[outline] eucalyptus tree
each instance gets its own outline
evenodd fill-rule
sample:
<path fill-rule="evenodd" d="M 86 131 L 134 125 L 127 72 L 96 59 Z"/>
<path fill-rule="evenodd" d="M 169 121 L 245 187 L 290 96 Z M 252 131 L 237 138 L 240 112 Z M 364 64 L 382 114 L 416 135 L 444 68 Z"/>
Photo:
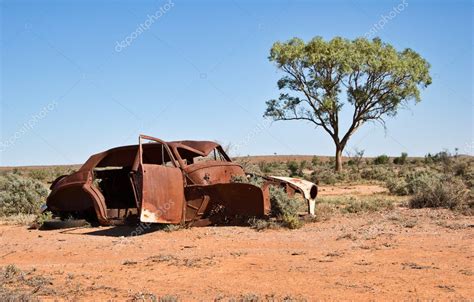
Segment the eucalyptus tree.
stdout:
<path fill-rule="evenodd" d="M 269 117 L 276 121 L 296 120 L 307 121 L 321 128 L 331 136 L 336 148 L 335 171 L 342 171 L 342 153 L 352 135 L 365 123 L 371 121 L 378 121 L 384 124 L 384 118 L 395 116 L 400 108 L 406 106 L 410 101 L 421 102 L 420 89 L 428 86 L 431 82 L 429 63 L 417 53 L 408 48 L 398 52 L 392 45 L 383 42 L 378 38 L 371 40 L 360 38 L 350 40 L 339 37 L 326 41 L 319 36 L 306 43 L 297 37 L 285 42 L 277 42 L 272 45 L 269 58 L 284 74 L 278 82 L 280 93 L 279 98 L 266 101 L 267 107 L 264 116 Z M 342 127 L 340 117 L 343 106 L 351 106 L 352 119 L 346 122 L 346 127 Z"/>

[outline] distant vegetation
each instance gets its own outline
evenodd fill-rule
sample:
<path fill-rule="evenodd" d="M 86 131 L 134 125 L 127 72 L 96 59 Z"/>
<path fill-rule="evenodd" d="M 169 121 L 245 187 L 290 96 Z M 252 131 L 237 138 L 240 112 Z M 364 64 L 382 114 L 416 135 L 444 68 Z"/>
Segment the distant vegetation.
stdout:
<path fill-rule="evenodd" d="M 387 187 L 391 194 L 401 196 L 410 196 L 410 207 L 416 208 L 425 207 L 441 207 L 461 211 L 466 214 L 474 214 L 474 157 L 453 155 L 446 150 L 435 154 L 428 154 L 423 158 L 409 158 L 407 153 L 402 153 L 399 157 L 391 158 L 383 154 L 372 159 L 362 157 L 364 151 L 358 151 L 344 162 L 345 169 L 338 173 L 333 170 L 334 158 L 325 158 L 313 157 L 311 161 L 303 160 L 277 161 L 263 160 L 255 163 L 249 158 L 237 158 L 246 170 L 258 174 L 301 177 L 322 185 L 349 184 L 379 184 Z"/>

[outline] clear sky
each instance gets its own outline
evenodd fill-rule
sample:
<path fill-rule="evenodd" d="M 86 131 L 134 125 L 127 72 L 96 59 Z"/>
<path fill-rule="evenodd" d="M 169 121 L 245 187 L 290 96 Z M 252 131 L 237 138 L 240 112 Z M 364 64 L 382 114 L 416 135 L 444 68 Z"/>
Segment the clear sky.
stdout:
<path fill-rule="evenodd" d="M 237 155 L 284 154 L 306 154 L 333 155 L 334 147 L 330 137 L 323 131 L 303 122 L 286 122 L 266 123 L 262 116 L 265 109 L 265 101 L 278 96 L 277 80 L 282 75 L 268 59 L 269 50 L 275 41 L 284 41 L 296 36 L 308 40 L 316 35 L 329 39 L 337 35 L 352 39 L 372 32 L 398 49 L 412 48 L 430 62 L 433 84 L 422 92 L 422 102 L 400 112 L 396 118 L 388 119 L 386 131 L 379 124 L 367 124 L 356 133 L 349 143 L 348 150 L 356 148 L 365 150 L 366 155 L 397 155 L 405 151 L 414 156 L 422 156 L 429 152 L 458 148 L 460 153 L 473 153 L 473 1 L 363 1 L 359 0 L 329 1 L 197 1 L 186 0 L 144 1 L 91 1 L 1 1 L 1 94 L 1 165 L 32 165 L 82 163 L 92 154 L 119 145 L 136 143 L 139 132 L 167 140 L 194 139 L 216 140 L 224 144 L 233 143 Z"/>

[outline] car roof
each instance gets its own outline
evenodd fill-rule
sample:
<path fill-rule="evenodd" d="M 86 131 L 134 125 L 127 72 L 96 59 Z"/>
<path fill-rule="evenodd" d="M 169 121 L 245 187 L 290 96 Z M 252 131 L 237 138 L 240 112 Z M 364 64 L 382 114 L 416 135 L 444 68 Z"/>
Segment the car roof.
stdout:
<path fill-rule="evenodd" d="M 120 152 L 120 157 L 131 158 L 134 152 L 138 151 L 138 145 L 126 145 L 112 148 L 102 152 L 92 155 L 83 165 L 79 170 L 88 170 L 92 169 L 98 165 L 100 161 L 107 157 L 107 156 L 115 153 Z M 211 141 L 184 140 L 180 141 L 164 142 L 171 148 L 177 148 L 182 147 L 195 152 L 204 156 L 206 156 L 213 150 L 220 145 L 218 143 Z"/>

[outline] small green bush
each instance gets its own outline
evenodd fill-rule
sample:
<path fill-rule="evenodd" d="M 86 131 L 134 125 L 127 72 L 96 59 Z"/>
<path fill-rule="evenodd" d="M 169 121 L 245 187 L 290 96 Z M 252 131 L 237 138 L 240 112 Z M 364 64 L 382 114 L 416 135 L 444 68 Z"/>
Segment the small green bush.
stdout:
<path fill-rule="evenodd" d="M 261 172 L 265 174 L 273 173 L 272 172 L 272 165 L 264 161 L 260 161 L 262 162 L 258 162 L 258 166 Z"/>
<path fill-rule="evenodd" d="M 277 218 L 276 222 L 274 221 L 252 218 L 248 220 L 249 225 L 253 228 L 259 231 L 262 230 L 276 228 L 281 226 L 292 229 L 298 228 L 302 226 L 302 222 L 299 220 L 298 213 L 301 203 L 299 199 L 289 197 L 283 188 L 272 186 L 270 186 L 270 200 L 272 211 L 271 216 Z M 231 181 L 237 183 L 249 183 L 260 187 L 263 183 L 263 179 L 260 177 L 256 177 L 234 176 Z"/>
<path fill-rule="evenodd" d="M 17 214 L 36 214 L 38 211 L 40 206 L 44 203 L 49 191 L 44 184 L 37 180 L 25 177 L 15 174 L 10 173 L 0 177 L 0 216 L 7 216 Z"/>
<path fill-rule="evenodd" d="M 36 228 L 38 229 L 42 227 L 44 223 L 48 221 L 53 219 L 52 213 L 48 211 L 47 211 L 36 216 L 35 220 L 31 226 L 32 228 Z"/>
<path fill-rule="evenodd" d="M 303 226 L 303 222 L 301 221 L 297 215 L 284 215 L 280 217 L 281 222 L 283 226 L 289 229 L 298 229 L 302 227 Z"/>
<path fill-rule="evenodd" d="M 318 169 L 312 172 L 310 180 L 313 182 L 317 184 L 325 184 L 334 185 L 337 181 L 337 173 L 332 169 L 318 168 Z"/>
<path fill-rule="evenodd" d="M 290 172 L 290 177 L 301 176 L 300 169 L 300 167 L 296 161 L 290 161 L 287 163 L 287 167 Z"/>
<path fill-rule="evenodd" d="M 360 177 L 363 179 L 367 180 L 386 181 L 396 176 L 395 172 L 393 170 L 386 166 L 378 166 L 374 167 L 370 167 L 361 171 L 361 173 Z"/>
<path fill-rule="evenodd" d="M 373 161 L 373 164 L 376 165 L 381 165 L 388 164 L 389 162 L 389 157 L 386 155 L 379 155 L 381 156 L 377 156 Z"/>
<path fill-rule="evenodd" d="M 294 198 L 290 198 L 286 192 L 282 188 L 271 186 L 270 189 L 270 200 L 272 211 L 272 215 L 276 217 L 281 216 L 298 216 L 299 203 L 300 204 L 298 200 Z"/>
<path fill-rule="evenodd" d="M 320 165 L 321 161 L 320 161 L 319 157 L 315 156 L 314 155 L 311 161 L 312 166 L 315 167 L 319 165 Z"/>
<path fill-rule="evenodd" d="M 407 153 L 403 152 L 400 157 L 398 157 L 394 158 L 393 163 L 399 165 L 403 165 L 407 163 L 407 159 L 408 155 Z"/>
<path fill-rule="evenodd" d="M 33 170 L 29 172 L 29 176 L 34 179 L 39 180 L 43 182 L 47 181 L 48 177 L 49 179 L 50 173 L 45 169 L 36 169 L 38 170 Z"/>
<path fill-rule="evenodd" d="M 263 219 L 252 218 L 248 220 L 250 227 L 258 231 L 261 231 L 269 229 L 276 229 L 280 228 L 280 225 L 276 222 L 271 220 Z"/>
<path fill-rule="evenodd" d="M 285 191 L 281 188 L 271 186 L 270 189 L 270 200 L 272 211 L 272 216 L 276 217 L 279 224 L 284 227 L 291 229 L 296 229 L 302 227 L 303 224 L 299 218 L 298 213 L 301 203 L 298 199 L 289 197 Z"/>
<path fill-rule="evenodd" d="M 425 156 L 425 163 L 439 163 L 450 164 L 452 160 L 452 155 L 447 151 L 442 151 L 433 155 L 429 153 L 426 155 Z"/>
<path fill-rule="evenodd" d="M 243 169 L 248 173 L 261 174 L 262 172 L 257 164 L 253 163 L 249 158 L 245 157 L 241 158 L 238 158 L 234 161 L 237 163 L 242 166 Z"/>

